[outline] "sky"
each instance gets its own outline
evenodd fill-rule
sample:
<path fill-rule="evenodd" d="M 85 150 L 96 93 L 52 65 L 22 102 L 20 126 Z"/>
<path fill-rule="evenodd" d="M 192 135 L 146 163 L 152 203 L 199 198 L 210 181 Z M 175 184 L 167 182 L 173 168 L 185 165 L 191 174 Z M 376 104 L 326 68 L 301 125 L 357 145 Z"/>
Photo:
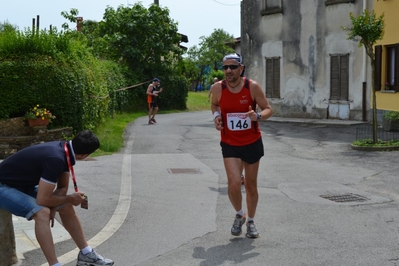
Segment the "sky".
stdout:
<path fill-rule="evenodd" d="M 215 29 L 222 29 L 235 37 L 240 37 L 240 0 L 159 0 L 160 7 L 168 7 L 172 19 L 178 23 L 178 32 L 187 35 L 189 42 L 181 44 L 188 48 L 199 44 L 201 36 L 208 36 L 212 34 Z M 17 26 L 21 30 L 32 26 L 32 19 L 40 15 L 40 29 L 49 29 L 50 25 L 61 30 L 61 25 L 68 21 L 61 16 L 61 12 L 65 11 L 69 12 L 71 8 L 77 8 L 81 17 L 88 20 L 100 21 L 107 6 L 112 6 L 115 10 L 119 5 L 129 6 L 139 2 L 147 8 L 155 2 L 152 0 L 135 1 L 135 0 L 71 0 L 64 1 L 36 0 L 8 0 L 2 2 L 0 8 L 0 22 L 7 22 Z M 70 28 L 76 28 L 76 25 L 70 23 Z"/>

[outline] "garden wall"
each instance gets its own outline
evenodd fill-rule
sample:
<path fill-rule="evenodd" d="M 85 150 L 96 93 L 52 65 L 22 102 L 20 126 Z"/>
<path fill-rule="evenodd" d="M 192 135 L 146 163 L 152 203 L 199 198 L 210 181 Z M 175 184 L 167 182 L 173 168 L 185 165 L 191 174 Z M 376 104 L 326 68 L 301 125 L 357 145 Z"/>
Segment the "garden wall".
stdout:
<path fill-rule="evenodd" d="M 50 141 L 70 139 L 73 133 L 73 129 L 70 127 L 60 128 L 48 130 L 46 126 L 42 126 L 30 127 L 25 122 L 24 118 L 18 117 L 4 120 L 0 120 L 0 159 L 4 159 L 20 150 L 24 148 L 32 145 Z"/>

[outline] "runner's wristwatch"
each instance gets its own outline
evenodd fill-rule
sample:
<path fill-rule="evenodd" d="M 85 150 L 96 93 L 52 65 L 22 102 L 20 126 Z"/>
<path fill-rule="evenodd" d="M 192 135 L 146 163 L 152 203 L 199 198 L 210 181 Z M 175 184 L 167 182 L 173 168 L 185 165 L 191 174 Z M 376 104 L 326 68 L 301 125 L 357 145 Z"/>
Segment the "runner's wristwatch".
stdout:
<path fill-rule="evenodd" d="M 257 117 L 258 122 L 260 120 L 261 120 L 262 117 L 260 113 L 256 113 Z"/>

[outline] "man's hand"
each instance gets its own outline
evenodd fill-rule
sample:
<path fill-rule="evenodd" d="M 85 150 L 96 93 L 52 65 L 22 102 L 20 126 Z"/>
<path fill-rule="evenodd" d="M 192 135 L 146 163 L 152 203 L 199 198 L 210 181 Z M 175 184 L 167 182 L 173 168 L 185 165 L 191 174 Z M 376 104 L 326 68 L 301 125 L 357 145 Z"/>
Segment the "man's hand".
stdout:
<path fill-rule="evenodd" d="M 68 196 L 72 197 L 71 198 L 70 203 L 74 205 L 74 206 L 78 206 L 79 205 L 83 202 L 85 201 L 84 193 L 82 192 L 78 192 L 74 193 Z"/>
<path fill-rule="evenodd" d="M 220 131 L 221 130 L 224 128 L 223 125 L 223 123 L 221 115 L 217 116 L 214 120 L 215 126 L 216 129 Z"/>
<path fill-rule="evenodd" d="M 54 221 L 56 213 L 56 208 L 50 208 L 50 224 L 51 222 L 50 226 L 53 227 L 54 225 Z"/>
<path fill-rule="evenodd" d="M 252 110 L 252 106 L 249 106 L 249 110 L 246 114 L 246 116 L 250 118 L 252 122 L 253 121 L 257 121 L 257 114 L 256 112 Z"/>

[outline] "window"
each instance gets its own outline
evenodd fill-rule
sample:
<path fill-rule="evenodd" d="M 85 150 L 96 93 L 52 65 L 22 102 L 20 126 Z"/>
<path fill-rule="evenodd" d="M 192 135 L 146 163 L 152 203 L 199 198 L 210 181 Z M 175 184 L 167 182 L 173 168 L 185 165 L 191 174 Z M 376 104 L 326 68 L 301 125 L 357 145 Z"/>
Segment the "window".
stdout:
<path fill-rule="evenodd" d="M 386 46 L 385 53 L 386 71 L 385 75 L 385 79 L 388 85 L 391 90 L 399 91 L 399 43 L 394 45 L 390 45 Z M 381 44 L 375 47 L 375 90 L 381 90 L 382 76 L 382 57 L 383 53 Z"/>
<path fill-rule="evenodd" d="M 262 4 L 263 6 L 261 11 L 261 15 L 268 15 L 272 14 L 281 13 L 283 12 L 282 7 L 282 0 L 263 0 Z"/>
<path fill-rule="evenodd" d="M 325 3 L 326 6 L 331 5 L 345 3 L 353 3 L 356 1 L 354 0 L 326 0 Z"/>
<path fill-rule="evenodd" d="M 280 98 L 280 59 L 279 57 L 275 57 L 273 58 L 266 58 L 266 97 L 271 98 Z"/>
<path fill-rule="evenodd" d="M 331 65 L 330 82 L 331 86 L 330 93 L 330 100 L 342 100 L 347 101 L 348 99 L 349 86 L 348 88 L 349 80 L 349 53 L 344 55 L 331 55 L 330 60 L 331 58 Z"/>
<path fill-rule="evenodd" d="M 387 49 L 387 83 L 388 81 L 390 87 L 395 90 L 398 91 L 399 87 L 399 43 L 398 45 L 392 46 L 388 46 Z"/>

